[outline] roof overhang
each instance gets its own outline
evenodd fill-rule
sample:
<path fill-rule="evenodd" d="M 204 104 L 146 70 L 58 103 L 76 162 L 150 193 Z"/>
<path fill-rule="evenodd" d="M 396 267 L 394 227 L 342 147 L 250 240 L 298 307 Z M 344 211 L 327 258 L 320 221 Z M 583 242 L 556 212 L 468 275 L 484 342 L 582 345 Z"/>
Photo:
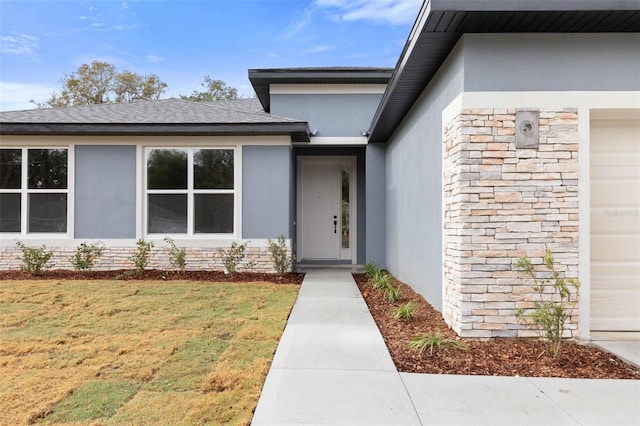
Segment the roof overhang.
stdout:
<path fill-rule="evenodd" d="M 270 112 L 270 94 L 269 87 L 273 84 L 387 84 L 393 72 L 392 68 L 341 67 L 340 67 L 328 67 L 324 68 L 288 68 L 266 69 L 249 69 L 248 74 L 249 78 L 260 101 L 266 112 Z"/>
<path fill-rule="evenodd" d="M 635 0 L 442 0 L 428 0 L 423 5 L 398 62 L 370 127 L 370 142 L 386 142 L 406 115 L 417 99 L 436 73 L 462 35 L 466 33 L 584 33 L 607 32 L 640 32 L 640 2 Z"/>
<path fill-rule="evenodd" d="M 225 124 L 208 124 L 192 123 L 188 124 L 144 123 L 110 124 L 92 123 L 0 123 L 1 135 L 43 135 L 128 136 L 132 135 L 139 136 L 151 135 L 174 136 L 262 136 L 287 135 L 291 137 L 292 142 L 310 142 L 310 130 L 306 122 L 289 123 Z"/>

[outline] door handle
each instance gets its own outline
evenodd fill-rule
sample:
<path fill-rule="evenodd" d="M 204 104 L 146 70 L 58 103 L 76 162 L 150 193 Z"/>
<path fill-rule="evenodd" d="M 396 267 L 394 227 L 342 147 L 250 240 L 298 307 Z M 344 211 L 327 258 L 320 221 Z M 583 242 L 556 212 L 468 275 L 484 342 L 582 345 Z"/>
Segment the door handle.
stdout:
<path fill-rule="evenodd" d="M 334 218 L 333 222 L 334 226 L 334 234 L 338 233 L 337 232 L 337 216 L 332 217 Z"/>

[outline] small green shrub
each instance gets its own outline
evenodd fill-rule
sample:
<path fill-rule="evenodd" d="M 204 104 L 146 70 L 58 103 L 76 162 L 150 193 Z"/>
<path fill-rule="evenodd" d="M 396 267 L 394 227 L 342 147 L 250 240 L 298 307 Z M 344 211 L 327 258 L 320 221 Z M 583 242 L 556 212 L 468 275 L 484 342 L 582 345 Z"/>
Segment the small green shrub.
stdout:
<path fill-rule="evenodd" d="M 376 290 L 383 291 L 391 286 L 391 279 L 389 275 L 383 272 L 379 273 L 370 279 L 372 287 Z"/>
<path fill-rule="evenodd" d="M 277 273 L 282 274 L 290 272 L 292 266 L 295 261 L 295 255 L 288 255 L 287 252 L 286 242 L 284 236 L 280 235 L 277 241 L 268 240 L 268 249 L 271 254 L 275 269 Z"/>
<path fill-rule="evenodd" d="M 22 261 L 21 269 L 33 275 L 41 275 L 44 269 L 49 267 L 47 264 L 53 255 L 52 251 L 47 251 L 45 245 L 37 248 L 25 246 L 21 241 L 17 241 L 16 246 L 22 250 L 22 257 L 17 258 Z"/>
<path fill-rule="evenodd" d="M 218 251 L 222 258 L 225 266 L 225 270 L 227 274 L 232 274 L 236 273 L 237 267 L 244 258 L 248 242 L 242 244 L 238 244 L 234 241 L 228 249 L 219 248 Z"/>
<path fill-rule="evenodd" d="M 150 241 L 148 242 L 141 238 L 136 242 L 137 248 L 136 252 L 134 254 L 130 259 L 134 264 L 135 268 L 134 273 L 138 274 L 142 273 L 148 264 L 150 252 L 153 247 L 154 247 L 154 243 Z"/>
<path fill-rule="evenodd" d="M 382 270 L 377 266 L 371 262 L 367 262 L 365 265 L 365 275 L 370 279 L 375 279 L 373 278 L 382 274 Z"/>
<path fill-rule="evenodd" d="M 414 319 L 416 315 L 415 310 L 415 304 L 411 301 L 406 303 L 399 306 L 396 310 L 393 315 L 395 319 L 400 320 L 409 320 Z"/>
<path fill-rule="evenodd" d="M 438 352 L 442 349 L 448 348 L 464 350 L 469 350 L 469 347 L 464 342 L 452 339 L 448 339 L 440 334 L 440 330 L 437 330 L 433 333 L 422 333 L 413 337 L 409 344 L 409 347 L 421 354 L 428 349 L 430 355 L 433 355 L 434 351 Z"/>
<path fill-rule="evenodd" d="M 173 239 L 169 237 L 165 237 L 164 240 L 169 246 L 169 260 L 172 266 L 176 267 L 181 271 L 185 270 L 186 264 L 186 252 L 185 248 L 181 247 L 177 247 Z"/>
<path fill-rule="evenodd" d="M 534 283 L 533 288 L 538 297 L 532 310 L 518 309 L 516 314 L 518 319 L 534 326 L 540 337 L 546 338 L 548 354 L 554 358 L 559 354 L 566 322 L 570 317 L 577 305 L 580 283 L 577 278 L 562 278 L 559 273 L 555 270 L 554 261 L 551 250 L 547 249 L 544 259 L 545 268 L 550 274 L 550 278 L 538 279 L 533 264 L 525 255 L 516 261 L 515 266 L 518 271 L 523 272 L 531 278 Z M 556 302 L 549 299 L 549 293 L 545 294 L 545 288 L 552 288 L 554 292 L 560 296 L 560 300 Z M 573 294 L 569 286 L 574 288 Z"/>
<path fill-rule="evenodd" d="M 393 285 L 389 284 L 389 286 L 384 288 L 384 294 L 387 299 L 391 302 L 395 302 L 399 300 L 401 297 L 402 292 L 401 291 L 399 287 L 394 287 Z"/>
<path fill-rule="evenodd" d="M 89 244 L 82 242 L 79 247 L 77 247 L 76 252 L 71 258 L 71 262 L 75 269 L 83 271 L 92 269 L 96 259 L 102 255 L 105 246 L 100 242 Z"/>

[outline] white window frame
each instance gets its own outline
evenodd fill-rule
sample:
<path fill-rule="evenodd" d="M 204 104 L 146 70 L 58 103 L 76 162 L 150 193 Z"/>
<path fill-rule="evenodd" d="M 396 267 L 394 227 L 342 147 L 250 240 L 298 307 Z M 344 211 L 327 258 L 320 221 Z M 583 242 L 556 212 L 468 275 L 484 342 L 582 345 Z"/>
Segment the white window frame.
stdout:
<path fill-rule="evenodd" d="M 144 146 L 142 150 L 143 164 L 142 170 L 143 206 L 142 224 L 144 236 L 153 239 L 168 236 L 175 239 L 193 238 L 200 239 L 234 239 L 239 234 L 240 190 L 241 164 L 238 146 L 224 146 L 216 145 L 212 146 L 188 145 L 155 145 L 153 146 Z M 234 189 L 194 189 L 193 163 L 194 152 L 200 150 L 233 150 L 234 164 Z M 147 164 L 148 152 L 152 150 L 178 150 L 187 151 L 187 189 L 148 189 L 148 175 Z M 194 233 L 195 194 L 233 194 L 233 233 Z M 148 199 L 149 194 L 187 194 L 187 233 L 150 233 L 148 228 L 149 224 L 148 217 L 149 212 Z"/>
<path fill-rule="evenodd" d="M 43 146 L 39 145 L 35 146 L 2 146 L 1 149 L 14 150 L 21 150 L 21 189 L 0 189 L 1 194 L 17 193 L 21 195 L 20 216 L 20 232 L 4 232 L 0 233 L 4 238 L 20 237 L 53 239 L 58 238 L 66 238 L 72 234 L 72 192 L 74 169 L 73 170 L 74 158 L 74 151 L 71 146 L 67 145 Z M 28 151 L 31 150 L 67 150 L 67 185 L 66 189 L 56 189 L 52 188 L 40 189 L 32 189 L 28 188 Z M 66 194 L 66 232 L 28 232 L 29 210 L 29 194 L 39 194 L 53 194 L 53 193 Z"/>

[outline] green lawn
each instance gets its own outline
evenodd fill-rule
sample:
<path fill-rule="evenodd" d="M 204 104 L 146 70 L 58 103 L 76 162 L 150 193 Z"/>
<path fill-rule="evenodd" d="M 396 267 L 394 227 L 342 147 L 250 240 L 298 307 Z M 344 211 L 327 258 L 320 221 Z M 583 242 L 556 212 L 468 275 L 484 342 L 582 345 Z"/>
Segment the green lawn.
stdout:
<path fill-rule="evenodd" d="M 52 281 L 0 281 L 0 401 L 2 424 L 173 424 L 249 424 L 277 344 L 300 286 L 262 283 L 208 283 L 180 281 Z"/>

